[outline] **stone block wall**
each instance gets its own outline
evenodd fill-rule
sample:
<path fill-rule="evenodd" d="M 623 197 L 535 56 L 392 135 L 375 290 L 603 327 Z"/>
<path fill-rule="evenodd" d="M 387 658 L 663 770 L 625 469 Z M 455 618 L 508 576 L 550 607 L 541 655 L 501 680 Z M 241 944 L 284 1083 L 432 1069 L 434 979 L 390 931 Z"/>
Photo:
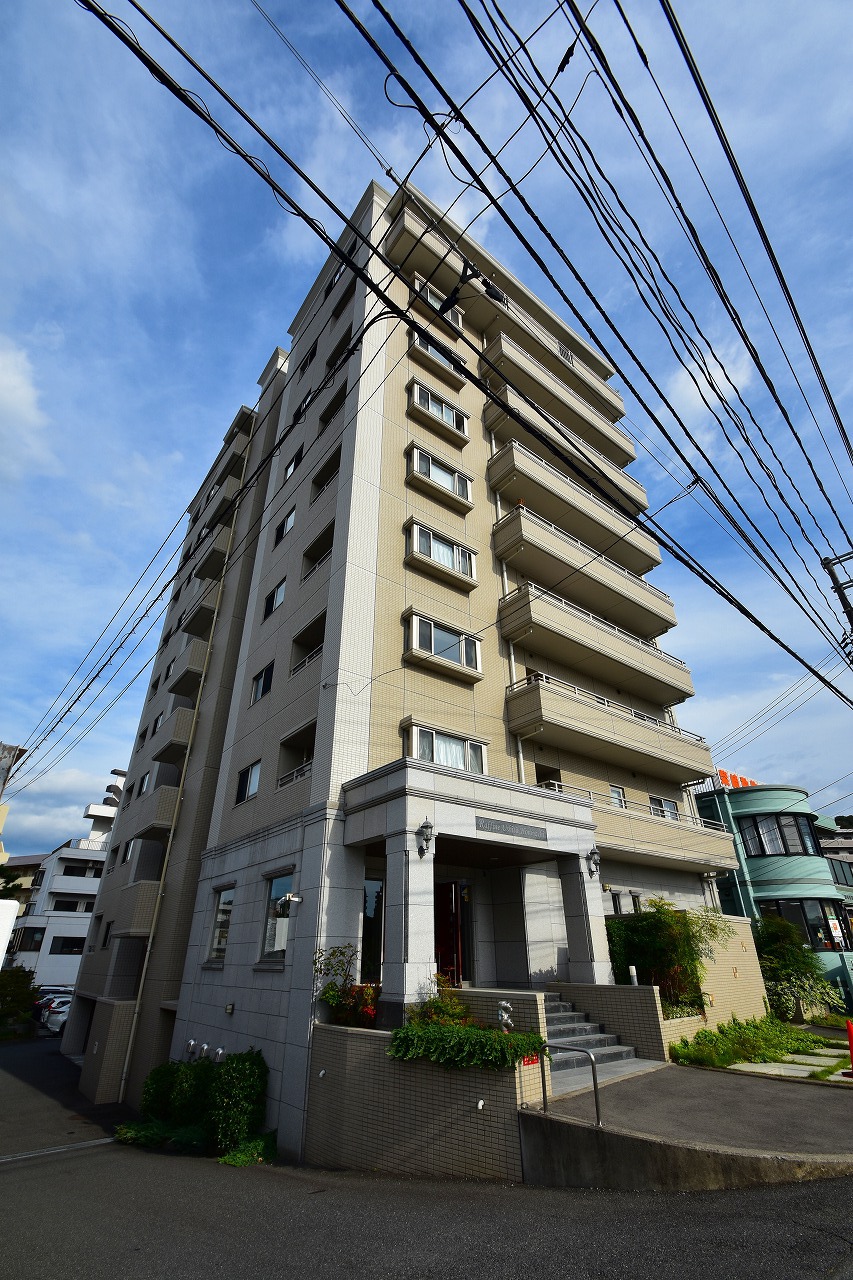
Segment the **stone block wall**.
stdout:
<path fill-rule="evenodd" d="M 539 1065 L 520 1066 L 514 1071 L 466 1070 L 446 1069 L 425 1060 L 402 1062 L 386 1057 L 391 1033 L 315 1024 L 311 1060 L 304 1157 L 309 1164 L 330 1168 L 378 1170 L 400 1174 L 522 1181 L 518 1112 L 520 1104 L 541 1105 L 541 1082 Z"/>

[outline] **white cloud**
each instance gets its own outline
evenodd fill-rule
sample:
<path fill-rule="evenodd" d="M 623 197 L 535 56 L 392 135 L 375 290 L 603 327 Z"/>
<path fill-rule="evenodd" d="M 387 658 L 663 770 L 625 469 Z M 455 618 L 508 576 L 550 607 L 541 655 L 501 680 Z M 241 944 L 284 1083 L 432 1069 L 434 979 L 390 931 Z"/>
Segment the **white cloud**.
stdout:
<path fill-rule="evenodd" d="M 7 482 L 20 479 L 25 474 L 57 474 L 60 468 L 49 438 L 49 419 L 40 406 L 32 363 L 26 351 L 7 337 L 0 335 L 0 452 L 3 458 L 2 474 Z"/>

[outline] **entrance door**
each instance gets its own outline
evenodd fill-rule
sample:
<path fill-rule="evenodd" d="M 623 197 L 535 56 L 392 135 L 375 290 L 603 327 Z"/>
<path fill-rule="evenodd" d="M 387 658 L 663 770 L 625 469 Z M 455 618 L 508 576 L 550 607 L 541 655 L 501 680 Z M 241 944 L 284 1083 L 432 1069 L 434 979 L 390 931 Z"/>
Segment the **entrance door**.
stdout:
<path fill-rule="evenodd" d="M 460 986 L 462 978 L 462 902 L 461 885 L 457 882 L 440 882 L 435 884 L 434 897 L 436 962 L 436 971 L 444 975 L 455 986 Z"/>

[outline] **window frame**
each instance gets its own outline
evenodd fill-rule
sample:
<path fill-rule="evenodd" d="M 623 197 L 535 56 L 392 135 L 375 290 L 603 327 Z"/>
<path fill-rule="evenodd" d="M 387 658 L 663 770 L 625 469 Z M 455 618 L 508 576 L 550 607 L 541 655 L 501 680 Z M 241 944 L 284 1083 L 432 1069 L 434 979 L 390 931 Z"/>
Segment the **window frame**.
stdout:
<path fill-rule="evenodd" d="M 294 526 L 296 509 L 295 504 L 286 514 L 275 528 L 274 535 L 274 547 L 279 545 L 283 540 L 287 533 L 291 531 Z"/>
<path fill-rule="evenodd" d="M 250 700 L 249 705 L 253 706 L 269 693 L 271 689 L 275 663 L 274 659 L 253 677 L 250 688 Z"/>
<path fill-rule="evenodd" d="M 262 621 L 266 621 L 283 603 L 285 598 L 286 584 L 287 578 L 285 577 L 278 583 L 274 589 L 267 594 L 264 601 Z M 279 599 L 278 592 L 282 592 Z"/>
<path fill-rule="evenodd" d="M 662 818 L 671 821 L 680 821 L 680 814 L 677 803 L 669 798 L 650 794 L 649 797 L 649 806 L 650 812 L 653 817 Z"/>
<path fill-rule="evenodd" d="M 213 914 L 206 959 L 207 964 L 224 964 L 228 937 L 233 917 L 235 890 L 235 883 L 214 888 Z M 227 904 L 227 911 L 223 911 L 225 895 L 230 895 Z"/>
<path fill-rule="evenodd" d="M 284 946 L 280 948 L 269 948 L 270 926 L 280 920 L 289 922 L 290 908 L 289 900 L 284 902 L 285 897 L 293 893 L 294 867 L 263 876 L 267 884 L 266 895 L 266 907 L 264 916 L 259 963 L 283 963 L 286 955 L 289 932 L 289 923 L 284 930 Z M 287 884 L 287 888 L 281 890 L 277 903 L 280 908 L 283 903 L 286 909 L 272 916 L 274 886 L 279 882 Z"/>
<path fill-rule="evenodd" d="M 258 794 L 261 768 L 261 760 L 260 758 L 238 772 L 235 805 L 242 804 L 253 798 Z M 253 789 L 249 789 L 254 785 Z"/>
<path fill-rule="evenodd" d="M 466 444 L 470 438 L 468 428 L 469 414 L 418 379 L 412 379 L 408 387 L 409 402 L 408 407 L 410 412 L 414 411 L 417 416 L 428 425 L 440 429 L 443 435 L 457 443 Z M 433 400 L 437 407 L 433 407 Z"/>
<path fill-rule="evenodd" d="M 482 652 L 480 639 L 476 636 L 419 613 L 411 612 L 405 620 L 408 629 L 407 642 L 407 652 L 422 653 L 439 661 L 457 667 L 463 672 L 482 675 Z M 436 628 L 454 637 L 458 643 L 458 658 L 447 656 L 450 649 L 436 652 Z M 466 661 L 469 653 L 473 653 L 474 662 Z M 422 642 L 428 632 L 429 638 L 429 646 Z"/>
<path fill-rule="evenodd" d="M 413 518 L 406 524 L 406 558 L 410 564 L 470 590 L 478 585 L 477 572 L 477 551 Z M 437 542 L 450 549 L 452 564 L 447 563 L 433 554 Z M 467 561 L 470 571 L 462 567 Z"/>
<path fill-rule="evenodd" d="M 477 776 L 488 776 L 487 748 L 488 744 L 482 740 L 466 738 L 429 726 L 414 723 L 409 726 L 409 737 L 408 746 L 411 753 L 410 757 L 419 763 L 439 764 L 443 767 L 455 768 L 453 765 L 446 765 L 435 759 L 436 752 L 435 747 L 437 737 L 449 743 L 462 743 L 464 763 L 460 771 Z M 421 755 L 422 743 L 428 737 L 432 737 L 431 758 Z M 471 762 L 475 757 L 479 753 L 481 768 L 471 768 Z"/>

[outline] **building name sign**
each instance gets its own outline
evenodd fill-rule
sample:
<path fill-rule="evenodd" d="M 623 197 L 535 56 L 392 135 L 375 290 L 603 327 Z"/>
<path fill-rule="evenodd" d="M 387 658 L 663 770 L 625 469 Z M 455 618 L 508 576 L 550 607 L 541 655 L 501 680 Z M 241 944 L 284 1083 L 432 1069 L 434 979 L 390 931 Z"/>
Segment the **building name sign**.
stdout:
<path fill-rule="evenodd" d="M 501 821 L 477 815 L 476 820 L 476 830 L 496 834 L 524 839 L 547 841 L 547 829 L 530 825 Z"/>

